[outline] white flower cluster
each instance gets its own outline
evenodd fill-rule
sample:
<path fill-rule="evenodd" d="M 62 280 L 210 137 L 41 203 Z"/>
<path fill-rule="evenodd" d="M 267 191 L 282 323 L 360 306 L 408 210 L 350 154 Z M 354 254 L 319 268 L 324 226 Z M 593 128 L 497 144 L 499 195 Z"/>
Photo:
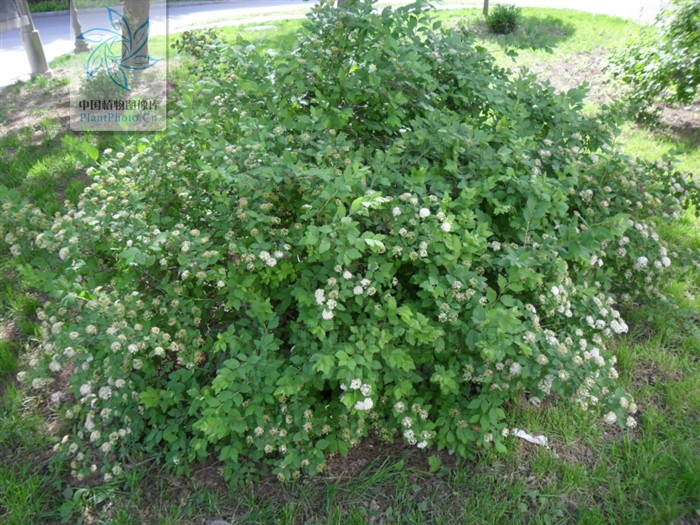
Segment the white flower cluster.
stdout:
<path fill-rule="evenodd" d="M 572 305 L 569 298 L 569 293 L 567 288 L 572 286 L 573 284 L 570 278 L 567 278 L 564 283 L 560 283 L 556 285 L 551 286 L 550 291 L 557 304 L 556 311 L 568 318 L 573 317 Z M 546 300 L 542 302 L 546 302 Z"/>
<path fill-rule="evenodd" d="M 365 398 L 365 399 L 361 401 L 357 401 L 353 408 L 356 410 L 363 411 L 367 411 L 372 409 L 374 405 L 373 399 L 369 398 Z"/>
<path fill-rule="evenodd" d="M 372 409 L 374 405 L 374 402 L 370 396 L 372 392 L 372 385 L 363 383 L 361 379 L 357 378 L 352 380 L 349 386 L 344 383 L 340 385 L 341 390 L 346 391 L 350 390 L 357 391 L 359 390 L 364 397 L 364 399 L 356 402 L 354 406 L 354 410 L 367 411 Z"/>
<path fill-rule="evenodd" d="M 434 432 L 423 430 L 419 432 L 414 427 L 415 422 L 412 416 L 404 416 L 401 421 L 402 428 L 404 426 L 403 436 L 407 443 L 411 445 L 416 445 L 418 449 L 423 449 L 427 447 L 430 440 L 435 436 Z M 417 414 L 420 420 L 426 420 L 429 414 L 418 403 L 414 403 L 411 407 L 411 411 Z M 405 403 L 399 401 L 394 406 L 394 410 L 401 415 L 406 409 Z"/>
<path fill-rule="evenodd" d="M 615 334 L 622 334 L 628 332 L 628 327 L 624 320 L 620 318 L 621 319 L 613 319 L 610 323 L 610 327 Z"/>
<path fill-rule="evenodd" d="M 634 266 L 635 270 L 643 270 L 647 268 L 649 262 L 648 258 L 644 256 L 641 256 L 636 259 Z"/>
<path fill-rule="evenodd" d="M 269 252 L 263 250 L 263 251 L 260 252 L 258 256 L 260 260 L 264 262 L 267 266 L 272 267 L 276 266 L 277 262 L 277 258 L 272 256 Z"/>
<path fill-rule="evenodd" d="M 317 289 L 314 293 L 315 302 L 319 306 L 323 307 L 321 314 L 322 319 L 327 320 L 333 319 L 335 315 L 334 311 L 338 306 L 338 301 L 342 298 L 348 298 L 352 296 L 360 296 L 362 295 L 373 296 L 378 293 L 376 287 L 372 286 L 372 281 L 364 277 L 353 286 L 352 285 L 353 274 L 348 270 L 344 270 L 339 264 L 334 270 L 343 277 L 341 282 L 334 277 L 328 278 L 326 285 L 331 288 L 326 298 L 326 290 L 322 288 Z M 349 291 L 347 286 L 343 286 L 344 283 L 352 287 Z M 381 308 L 379 304 L 376 305 Z"/>

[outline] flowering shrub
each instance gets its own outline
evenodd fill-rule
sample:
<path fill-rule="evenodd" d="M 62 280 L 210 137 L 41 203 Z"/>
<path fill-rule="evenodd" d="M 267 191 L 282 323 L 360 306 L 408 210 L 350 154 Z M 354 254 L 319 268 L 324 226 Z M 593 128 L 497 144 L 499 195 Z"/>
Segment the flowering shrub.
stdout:
<path fill-rule="evenodd" d="M 680 271 L 694 255 L 673 252 L 657 237 L 657 223 L 677 216 L 699 189 L 669 167 L 634 162 L 610 148 L 611 131 L 604 120 L 582 117 L 580 92 L 559 95 L 530 76 L 508 74 L 464 32 L 441 31 L 420 3 L 375 15 L 368 0 L 341 11 L 324 4 L 314 8 L 294 49 L 216 42 L 198 49 L 203 55 L 197 81 L 183 90 L 166 133 L 137 140 L 118 153 L 106 151 L 79 203 L 51 218 L 9 193 L 3 206 L 2 237 L 30 280 L 50 297 L 38 313 L 44 336 L 21 378 L 40 392 L 58 378 L 68 382 L 61 407 L 71 429 L 59 446 L 79 478 L 99 469 L 107 480 L 122 473 L 135 453 L 155 454 L 182 471 L 193 461 L 215 453 L 235 479 L 268 464 L 282 480 L 321 470 L 329 453 L 345 452 L 373 430 L 387 440 L 400 439 L 421 449 L 436 445 L 464 456 L 481 447 L 506 447 L 508 408 L 524 396 L 535 404 L 547 398 L 572 400 L 583 410 L 596 410 L 607 423 L 634 426 L 635 401 L 616 386 L 615 360 L 605 341 L 628 330 L 617 302 L 658 296 L 661 279 L 672 267 Z"/>

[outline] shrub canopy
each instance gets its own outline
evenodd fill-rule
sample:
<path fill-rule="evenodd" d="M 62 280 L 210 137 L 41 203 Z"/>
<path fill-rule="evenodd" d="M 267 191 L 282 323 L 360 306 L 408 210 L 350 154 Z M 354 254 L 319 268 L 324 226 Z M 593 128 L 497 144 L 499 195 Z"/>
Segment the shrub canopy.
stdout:
<path fill-rule="evenodd" d="M 486 17 L 486 27 L 491 33 L 500 34 L 509 34 L 516 30 L 522 17 L 521 8 L 514 5 L 497 4 Z"/>
<path fill-rule="evenodd" d="M 672 268 L 684 268 L 686 255 L 670 251 L 656 233 L 658 222 L 677 216 L 698 189 L 665 167 L 630 160 L 611 149 L 610 119 L 583 117 L 579 89 L 559 95 L 530 75 L 508 73 L 464 31 L 442 28 L 422 2 L 375 14 L 371 0 L 341 11 L 323 3 L 313 9 L 293 48 L 270 49 L 265 41 L 229 43 L 187 37 L 200 58 L 191 73 L 198 79 L 182 89 L 165 133 L 135 140 L 118 153 L 106 151 L 79 203 L 53 219 L 9 194 L 1 224 L 6 245 L 24 265 L 24 273 L 51 297 L 40 311 L 43 338 L 22 378 L 40 391 L 61 377 L 67 394 L 62 408 L 69 430 L 60 447 L 80 478 L 95 464 L 108 479 L 121 473 L 136 452 L 155 454 L 179 469 L 215 453 L 235 478 L 269 465 L 282 480 L 321 470 L 328 453 L 345 452 L 370 432 L 418 446 L 448 448 L 465 457 L 482 446 L 504 449 L 515 403 L 550 399 L 605 415 L 605 422 L 634 425 L 635 402 L 616 386 L 615 360 L 605 342 L 627 330 L 617 302 L 658 296 L 662 277 Z"/>
<path fill-rule="evenodd" d="M 638 39 L 611 56 L 608 70 L 623 82 L 631 85 L 632 89 L 627 97 L 637 106 L 647 106 L 660 99 L 678 103 L 690 103 L 698 98 L 700 86 L 700 0 L 675 0 L 667 4 L 658 16 L 654 27 L 644 28 Z"/>

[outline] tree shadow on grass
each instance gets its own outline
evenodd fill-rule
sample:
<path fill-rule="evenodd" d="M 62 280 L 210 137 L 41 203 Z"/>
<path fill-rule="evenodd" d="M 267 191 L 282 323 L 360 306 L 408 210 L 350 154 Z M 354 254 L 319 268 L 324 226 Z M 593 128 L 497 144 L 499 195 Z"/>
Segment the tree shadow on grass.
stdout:
<path fill-rule="evenodd" d="M 665 107 L 661 111 L 660 125 L 653 131 L 665 134 L 669 139 L 677 142 L 689 150 L 700 148 L 700 101 L 693 104 L 684 105 L 679 107 Z"/>
<path fill-rule="evenodd" d="M 98 147 L 104 148 L 103 142 L 115 140 L 107 134 L 88 137 L 85 133 L 74 132 L 69 129 L 69 90 L 68 79 L 57 69 L 53 78 L 41 77 L 0 88 L 0 185 L 11 190 L 16 190 L 22 198 L 27 199 L 50 216 L 61 210 L 64 198 L 76 203 L 84 187 L 92 182 L 84 173 L 88 155 L 80 149 L 79 143 L 90 141 Z"/>
<path fill-rule="evenodd" d="M 575 31 L 575 27 L 571 24 L 552 16 L 541 17 L 535 16 L 523 16 L 517 28 L 513 33 L 503 35 L 493 34 L 488 31 L 484 22 L 480 20 L 471 24 L 470 29 L 486 41 L 495 43 L 504 48 L 542 50 L 551 51 L 561 42 L 571 37 Z"/>
<path fill-rule="evenodd" d="M 673 145 L 672 151 L 676 154 L 690 154 L 700 148 L 700 101 L 690 104 L 677 106 L 669 105 L 660 105 L 656 108 L 656 112 L 644 119 L 637 119 L 636 126 L 658 137 L 664 141 Z"/>

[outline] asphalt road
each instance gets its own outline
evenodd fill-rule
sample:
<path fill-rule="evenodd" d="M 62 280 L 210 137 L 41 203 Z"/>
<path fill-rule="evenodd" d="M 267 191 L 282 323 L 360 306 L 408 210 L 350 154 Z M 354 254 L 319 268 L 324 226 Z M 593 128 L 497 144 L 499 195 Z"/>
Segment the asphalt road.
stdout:
<path fill-rule="evenodd" d="M 171 4 L 166 8 L 165 3 L 158 4 L 152 2 L 150 35 L 154 36 L 168 33 L 172 34 L 183 30 L 210 25 L 230 25 L 253 22 L 263 22 L 292 16 L 291 11 L 296 12 L 310 8 L 317 0 L 227 0 L 214 3 Z M 652 21 L 666 0 L 509 0 L 509 2 L 524 7 L 568 8 L 596 13 L 614 15 L 645 22 Z M 34 24 L 39 32 L 48 61 L 72 51 L 74 46 L 74 35 L 67 12 L 34 14 Z M 0 87 L 28 78 L 30 69 L 18 29 L 0 34 Z M 83 30 L 100 27 L 110 27 L 104 9 L 79 10 L 79 18 Z M 453 0 L 448 0 L 447 8 L 454 8 L 481 5 L 481 0 L 467 0 L 461 5 L 455 5 Z M 236 21 L 228 20 L 222 23 L 220 19 L 235 17 Z"/>

